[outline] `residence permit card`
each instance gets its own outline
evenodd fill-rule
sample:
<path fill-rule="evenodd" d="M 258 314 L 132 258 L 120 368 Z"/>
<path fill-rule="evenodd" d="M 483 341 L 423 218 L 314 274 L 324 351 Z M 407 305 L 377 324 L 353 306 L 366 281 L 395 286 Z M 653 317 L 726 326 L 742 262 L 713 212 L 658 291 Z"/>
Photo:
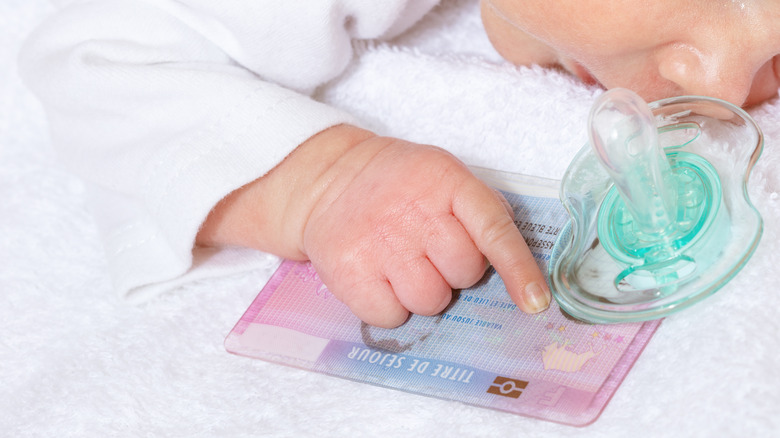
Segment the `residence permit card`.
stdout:
<path fill-rule="evenodd" d="M 363 323 L 329 292 L 308 262 L 284 261 L 227 337 L 224 345 L 229 352 L 376 385 L 576 426 L 584 426 L 596 420 L 651 337 L 660 321 L 610 325 L 592 325 L 575 320 L 562 312 L 554 301 L 545 312 L 534 315 L 525 314 L 509 299 L 501 279 L 492 268 L 476 286 L 456 292 L 451 306 L 438 316 L 413 316 L 398 329 L 380 329 Z M 569 218 L 558 199 L 554 182 L 474 168 L 479 176 L 502 192 L 514 209 L 516 222 L 541 269 L 546 272 L 555 239 Z"/>

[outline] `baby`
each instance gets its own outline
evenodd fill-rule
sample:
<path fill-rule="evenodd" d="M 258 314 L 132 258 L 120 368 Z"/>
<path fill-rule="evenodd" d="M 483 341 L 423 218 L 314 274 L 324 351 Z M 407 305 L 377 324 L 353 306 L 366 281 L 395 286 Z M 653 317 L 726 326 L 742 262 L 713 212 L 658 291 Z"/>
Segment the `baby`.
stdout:
<path fill-rule="evenodd" d="M 743 106 L 754 105 L 776 95 L 780 84 L 780 25 L 780 3 L 730 0 L 699 1 L 695 0 L 670 1 L 594 0 L 561 3 L 538 0 L 484 0 L 482 4 L 483 22 L 494 46 L 507 59 L 519 65 L 536 64 L 561 66 L 588 83 L 601 83 L 605 88 L 622 87 L 632 89 L 648 101 L 683 94 L 712 96 Z"/>
<path fill-rule="evenodd" d="M 481 182 L 454 156 L 436 147 L 376 136 L 346 114 L 308 99 L 313 90 L 342 72 L 351 59 L 351 39 L 392 39 L 434 6 L 437 0 L 221 1 L 113 0 L 73 2 L 35 32 L 21 56 L 22 75 L 44 103 L 62 159 L 89 183 L 98 223 L 104 231 L 110 265 L 120 290 L 131 291 L 166 282 L 189 272 L 205 248 L 250 247 L 291 259 L 310 260 L 329 290 L 369 324 L 390 328 L 402 324 L 411 312 L 430 316 L 443 310 L 452 299 L 452 290 L 476 284 L 490 263 L 501 276 L 513 301 L 525 312 L 538 312 L 549 306 L 550 292 L 501 195 Z M 517 65 L 537 64 L 565 68 L 587 83 L 632 88 L 648 100 L 681 94 L 705 94 L 747 106 L 775 96 L 780 82 L 780 3 L 684 0 L 673 3 L 606 0 L 555 2 L 540 0 L 492 0 L 481 3 L 485 30 L 499 53 Z"/>

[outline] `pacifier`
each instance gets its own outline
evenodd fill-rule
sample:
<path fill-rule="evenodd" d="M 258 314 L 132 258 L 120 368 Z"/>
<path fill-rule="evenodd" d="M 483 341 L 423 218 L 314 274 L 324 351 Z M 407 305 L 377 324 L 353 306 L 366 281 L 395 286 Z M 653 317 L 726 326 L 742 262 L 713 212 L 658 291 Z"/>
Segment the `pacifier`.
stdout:
<path fill-rule="evenodd" d="M 745 265 L 757 246 L 762 232 L 762 218 L 750 201 L 747 191 L 748 176 L 763 149 L 763 135 L 751 117 L 740 108 L 719 99 L 695 96 L 674 97 L 647 104 L 631 90 L 617 88 L 606 92 L 595 101 L 589 116 L 589 142 L 574 158 L 563 178 L 560 197 L 571 218 L 556 240 L 550 264 L 550 281 L 554 297 L 562 309 L 575 318 L 596 323 L 615 323 L 656 319 L 690 306 L 715 292 L 724 285 Z"/>

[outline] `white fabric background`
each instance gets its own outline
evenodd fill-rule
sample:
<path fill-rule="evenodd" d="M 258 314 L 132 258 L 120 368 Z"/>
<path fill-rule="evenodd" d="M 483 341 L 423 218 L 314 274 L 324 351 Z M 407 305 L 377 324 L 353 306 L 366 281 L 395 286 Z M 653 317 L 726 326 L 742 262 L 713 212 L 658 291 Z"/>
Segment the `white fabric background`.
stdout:
<path fill-rule="evenodd" d="M 593 425 L 580 429 L 356 383 L 226 354 L 221 342 L 273 271 L 277 261 L 272 257 L 257 257 L 252 271 L 193 282 L 140 305 L 124 303 L 112 292 L 95 226 L 84 204 L 82 183 L 61 170 L 51 151 L 42 110 L 16 76 L 15 54 L 25 35 L 50 11 L 45 0 L 4 0 L 0 5 L 0 436 L 411 436 L 770 436 L 779 429 L 780 379 L 777 375 L 780 352 L 777 283 L 780 173 L 776 172 L 780 137 L 780 101 L 775 99 L 751 111 L 766 133 L 766 148 L 751 178 L 753 200 L 765 220 L 764 237 L 750 264 L 727 287 L 697 306 L 666 319 L 602 415 Z M 585 138 L 584 119 L 597 90 L 579 85 L 566 75 L 539 69 L 516 69 L 502 63 L 483 36 L 475 0 L 446 0 L 428 18 L 390 45 L 366 45 L 347 74 L 321 91 L 320 98 L 347 109 L 382 133 L 446 147 L 473 164 L 558 179 Z"/>

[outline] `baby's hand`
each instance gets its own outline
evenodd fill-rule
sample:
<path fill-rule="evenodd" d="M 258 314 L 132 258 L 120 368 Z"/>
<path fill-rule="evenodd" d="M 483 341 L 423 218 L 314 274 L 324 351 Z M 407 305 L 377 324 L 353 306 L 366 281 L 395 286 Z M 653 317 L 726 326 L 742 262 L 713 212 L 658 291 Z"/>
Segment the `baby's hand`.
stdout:
<path fill-rule="evenodd" d="M 383 327 L 394 327 L 403 323 L 410 312 L 426 315 L 438 314 L 451 302 L 453 289 L 470 287 L 480 280 L 490 262 L 502 278 L 512 299 L 523 311 L 534 313 L 546 308 L 551 300 L 545 281 L 513 220 L 511 209 L 503 197 L 480 181 L 455 157 L 439 148 L 415 144 L 396 139 L 376 137 L 360 130 L 352 147 L 339 151 L 339 157 L 315 171 L 306 196 L 293 192 L 285 210 L 288 220 L 278 224 L 287 226 L 276 234 L 289 236 L 298 250 L 271 251 L 290 258 L 309 258 L 329 290 L 366 323 Z M 299 165 L 316 161 L 314 154 L 307 160 L 302 152 L 291 160 Z M 325 137 L 337 136 L 338 127 L 327 131 Z M 333 138 L 321 144 L 332 146 Z M 269 250 L 268 245 L 259 245 L 261 249 Z"/>
<path fill-rule="evenodd" d="M 369 324 L 390 327 L 402 324 L 410 312 L 426 315 L 440 313 L 452 300 L 452 290 L 472 286 L 483 276 L 489 260 L 504 280 L 513 299 L 523 311 L 537 312 L 547 307 L 550 295 L 543 292 L 544 280 L 523 238 L 514 224 L 511 210 L 503 197 L 476 178 L 459 160 L 441 149 L 388 138 L 371 138 L 352 150 L 362 167 L 354 176 L 326 193 L 314 209 L 304 231 L 304 249 L 329 290 L 349 306 L 354 313 Z"/>

